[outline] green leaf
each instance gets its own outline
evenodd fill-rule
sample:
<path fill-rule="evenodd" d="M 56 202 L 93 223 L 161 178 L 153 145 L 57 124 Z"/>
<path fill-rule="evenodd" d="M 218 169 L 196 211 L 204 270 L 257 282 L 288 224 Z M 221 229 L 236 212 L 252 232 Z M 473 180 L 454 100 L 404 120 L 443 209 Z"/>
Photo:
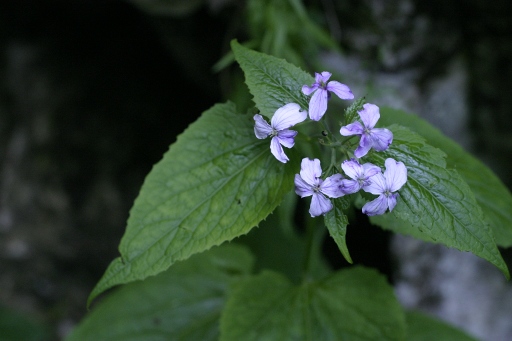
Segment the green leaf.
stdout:
<path fill-rule="evenodd" d="M 258 140 L 254 135 L 252 116 L 236 114 L 236 107 L 231 103 L 217 105 L 207 111 L 181 135 L 175 143 L 148 175 L 130 213 L 127 228 L 119 247 L 121 256 L 112 262 L 89 297 L 89 302 L 100 293 L 112 286 L 146 278 L 164 271 L 175 262 L 246 233 L 268 215 L 281 201 L 284 195 L 292 189 L 294 173 L 298 165 L 292 161 L 285 165 L 276 160 L 269 150 L 270 140 Z"/>
<path fill-rule="evenodd" d="M 385 278 L 373 270 L 357 267 L 340 271 L 320 282 L 308 282 L 298 286 L 294 286 L 280 274 L 272 272 L 265 272 L 247 279 L 235 287 L 229 298 L 221 318 L 221 341 L 282 340 L 404 340 L 405 335 L 405 318 L 402 310 Z"/>
<path fill-rule="evenodd" d="M 227 292 L 231 284 L 250 272 L 253 261 L 252 255 L 243 246 L 231 245 L 224 245 L 201 254 L 195 255 L 185 261 L 177 263 L 167 271 L 151 278 L 124 286 L 110 295 L 85 317 L 66 341 L 107 340 L 111 341 L 146 340 L 218 340 L 220 315 L 225 303 Z"/>
<path fill-rule="evenodd" d="M 405 113 L 405 112 L 388 108 L 382 108 L 380 123 L 384 125 L 389 125 L 395 122 L 408 127 L 414 131 L 421 134 L 426 139 L 429 144 L 442 150 L 447 154 L 447 161 L 448 167 L 455 169 L 469 185 L 478 203 L 483 211 L 485 220 L 490 224 L 497 244 L 502 247 L 512 247 L 512 194 L 502 182 L 489 168 L 476 158 L 467 152 L 458 144 L 444 135 L 436 128 L 417 116 Z"/>
<path fill-rule="evenodd" d="M 331 200 L 333 204 L 333 209 L 326 214 L 324 218 L 325 224 L 331 236 L 334 240 L 338 246 L 342 254 L 347 261 L 352 264 L 353 262 L 349 253 L 346 243 L 346 235 L 348 223 L 348 217 L 344 214 L 343 209 L 347 209 L 347 204 L 345 201 L 346 199 L 342 197 Z"/>
<path fill-rule="evenodd" d="M 244 72 L 246 81 L 255 103 L 261 114 L 271 118 L 276 110 L 286 104 L 291 103 L 298 103 L 304 110 L 308 110 L 308 98 L 302 94 L 301 89 L 303 85 L 311 85 L 315 81 L 313 77 L 299 68 L 281 59 L 248 49 L 233 40 L 231 46 L 237 61 Z"/>
<path fill-rule="evenodd" d="M 509 278 L 508 269 L 496 245 L 490 228 L 483 218 L 482 212 L 475 199 L 469 187 L 456 171 L 447 169 L 444 159 L 445 155 L 442 151 L 427 144 L 420 136 L 406 128 L 396 125 L 389 126 L 394 135 L 393 143 L 387 150 L 379 153 L 373 151 L 369 156 L 369 161 L 383 167 L 385 158 L 392 158 L 405 164 L 408 171 L 408 181 L 401 190 L 397 205 L 393 211 L 394 216 L 411 224 L 394 224 L 390 218 L 372 217 L 372 222 L 396 232 L 420 237 L 424 240 L 438 242 L 450 247 L 454 247 L 462 251 L 468 251 L 487 260 L 496 266 Z"/>
<path fill-rule="evenodd" d="M 407 341 L 431 341 L 433 340 L 438 341 L 476 341 L 476 340 L 460 330 L 450 325 L 421 313 L 412 311 L 406 313 L 407 329 Z"/>

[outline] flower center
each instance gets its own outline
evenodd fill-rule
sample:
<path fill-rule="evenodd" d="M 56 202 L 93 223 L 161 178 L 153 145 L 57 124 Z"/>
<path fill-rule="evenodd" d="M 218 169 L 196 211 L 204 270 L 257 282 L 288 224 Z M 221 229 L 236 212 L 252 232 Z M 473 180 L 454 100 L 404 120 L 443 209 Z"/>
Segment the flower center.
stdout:
<path fill-rule="evenodd" d="M 274 128 L 271 129 L 273 130 L 269 133 L 269 137 L 274 137 L 278 135 L 278 131 Z"/>
<path fill-rule="evenodd" d="M 368 179 L 363 177 L 359 178 L 357 180 L 360 186 L 363 187 L 368 185 L 372 182 Z"/>

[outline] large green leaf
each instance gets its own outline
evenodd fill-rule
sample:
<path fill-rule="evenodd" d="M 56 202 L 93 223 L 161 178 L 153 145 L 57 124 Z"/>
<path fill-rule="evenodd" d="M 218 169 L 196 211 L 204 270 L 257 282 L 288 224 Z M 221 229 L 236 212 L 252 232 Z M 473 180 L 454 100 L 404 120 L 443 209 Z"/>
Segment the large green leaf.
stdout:
<path fill-rule="evenodd" d="M 476 341 L 476 340 L 460 330 L 439 320 L 418 312 L 406 312 L 407 330 L 407 340 L 412 341 Z"/>
<path fill-rule="evenodd" d="M 167 271 L 143 281 L 128 284 L 110 295 L 89 313 L 68 338 L 67 341 L 107 340 L 112 341 L 147 340 L 218 340 L 220 315 L 225 303 L 227 290 L 233 282 L 250 272 L 253 261 L 251 254 L 243 247 L 235 245 L 225 245 L 200 254 L 194 255 L 190 259 L 176 264 Z"/>
<path fill-rule="evenodd" d="M 487 260 L 496 266 L 509 278 L 509 271 L 494 241 L 492 231 L 484 220 L 482 212 L 476 201 L 474 196 L 469 187 L 458 173 L 454 170 L 446 169 L 445 155 L 442 151 L 427 144 L 423 138 L 406 128 L 396 125 L 389 126 L 394 135 L 393 143 L 387 150 L 379 153 L 375 152 L 369 154 L 369 160 L 378 165 L 383 166 L 385 159 L 389 157 L 402 162 L 406 165 L 408 172 L 408 181 L 400 191 L 399 201 L 393 212 L 394 216 L 410 224 L 395 224 L 390 217 L 373 217 L 372 222 L 399 233 L 407 234 L 427 240 L 437 242 L 464 251 L 468 251 Z"/>
<path fill-rule="evenodd" d="M 221 341 L 278 340 L 391 340 L 395 341 L 404 340 L 405 335 L 405 318 L 402 310 L 385 278 L 373 270 L 357 267 L 340 271 L 320 282 L 306 282 L 299 286 L 294 286 L 280 274 L 272 272 L 265 272 L 245 280 L 236 286 L 229 298 L 221 318 Z"/>
<path fill-rule="evenodd" d="M 302 94 L 301 89 L 303 85 L 311 85 L 315 81 L 313 77 L 299 68 L 281 59 L 248 49 L 239 44 L 235 41 L 231 41 L 231 46 L 237 60 L 245 74 L 245 79 L 257 108 L 260 110 L 261 114 L 271 118 L 277 109 L 288 103 L 298 103 L 304 110 L 308 110 L 308 98 Z"/>
<path fill-rule="evenodd" d="M 90 296 L 89 301 L 105 290 L 115 285 L 145 278 L 165 270 L 176 261 L 185 259 L 194 253 L 201 252 L 232 238 L 246 233 L 275 209 L 286 193 L 292 189 L 294 172 L 297 167 L 296 162 L 290 162 L 285 165 L 277 161 L 269 149 L 270 140 L 259 140 L 254 136 L 252 116 L 237 114 L 233 103 L 215 105 L 186 130 L 148 175 L 130 213 L 127 228 L 119 247 L 121 256 L 112 262 Z"/>
<path fill-rule="evenodd" d="M 476 158 L 467 152 L 458 144 L 444 135 L 436 128 L 417 116 L 405 113 L 405 112 L 388 108 L 382 108 L 380 123 L 384 125 L 389 125 L 396 123 L 406 126 L 420 134 L 425 138 L 429 144 L 442 150 L 447 154 L 447 161 L 448 167 L 455 169 L 463 178 L 467 182 L 475 196 L 476 200 L 483 210 L 485 220 L 489 223 L 493 231 L 496 242 L 499 246 L 506 247 L 512 246 L 512 194 L 497 176 L 486 166 Z"/>
<path fill-rule="evenodd" d="M 353 262 L 349 253 L 348 248 L 346 244 L 346 235 L 348 223 L 348 217 L 344 214 L 343 209 L 346 209 L 348 205 L 345 198 L 341 197 L 341 198 L 332 199 L 333 205 L 333 209 L 326 214 L 324 218 L 325 224 L 332 238 L 333 238 L 345 259 L 352 264 Z"/>

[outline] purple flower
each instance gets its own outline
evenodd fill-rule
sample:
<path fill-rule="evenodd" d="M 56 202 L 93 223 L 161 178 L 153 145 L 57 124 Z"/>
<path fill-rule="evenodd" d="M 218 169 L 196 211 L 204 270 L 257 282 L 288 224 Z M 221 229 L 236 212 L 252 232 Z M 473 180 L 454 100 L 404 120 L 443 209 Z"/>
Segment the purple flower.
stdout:
<path fill-rule="evenodd" d="M 371 182 L 370 178 L 376 174 L 381 172 L 381 168 L 370 163 L 366 163 L 362 165 L 357 161 L 353 159 L 347 160 L 342 163 L 341 166 L 346 175 L 352 179 L 342 179 L 342 191 L 347 194 L 357 193 L 361 188 L 368 186 Z"/>
<path fill-rule="evenodd" d="M 344 136 L 359 135 L 361 136 L 359 147 L 355 150 L 354 155 L 358 158 L 365 156 L 372 147 L 378 151 L 383 151 L 387 149 L 393 140 L 393 136 L 392 132 L 384 128 L 374 128 L 380 116 L 379 109 L 376 105 L 370 104 L 365 104 L 362 110 L 358 112 L 363 123 L 363 124 L 357 121 L 346 126 L 341 127 L 340 134 Z"/>
<path fill-rule="evenodd" d="M 330 97 L 330 92 L 334 93 L 340 98 L 345 100 L 355 98 L 348 86 L 336 81 L 327 82 L 332 74 L 325 71 L 320 74 L 315 72 L 315 83 L 310 87 L 305 84 L 302 88 L 302 92 L 308 96 L 315 92 L 311 98 L 309 105 L 309 117 L 315 121 L 319 121 L 325 113 L 327 109 L 327 101 Z"/>
<path fill-rule="evenodd" d="M 407 170 L 405 166 L 402 162 L 398 162 L 388 157 L 385 162 L 386 169 L 384 173 L 385 174 L 379 173 L 371 177 L 371 183 L 363 188 L 364 191 L 377 195 L 379 195 L 379 197 L 372 201 L 365 204 L 361 211 L 369 216 L 384 214 L 388 207 L 391 212 L 396 205 L 396 198 L 399 193 L 393 193 L 400 189 L 407 181 Z"/>
<path fill-rule="evenodd" d="M 343 196 L 344 194 L 341 190 L 340 183 L 342 178 L 341 174 L 335 174 L 323 180 L 320 178 L 322 171 L 320 165 L 320 161 L 317 159 L 311 160 L 307 158 L 302 159 L 300 175 L 295 174 L 295 192 L 302 198 L 312 196 L 312 199 L 309 211 L 312 217 L 322 215 L 330 211 L 333 207 L 331 201 L 325 197 L 336 198 Z"/>
<path fill-rule="evenodd" d="M 254 130 L 255 134 L 258 139 L 264 139 L 268 137 L 272 137 L 270 147 L 272 154 L 281 162 L 285 163 L 289 160 L 283 150 L 282 146 L 289 148 L 293 147 L 294 143 L 294 138 L 298 132 L 287 129 L 292 126 L 305 120 L 307 116 L 307 111 L 300 111 L 300 105 L 293 103 L 289 103 L 278 109 L 277 110 L 272 117 L 270 125 L 264 120 L 262 116 L 258 114 L 254 115 L 255 125 Z"/>

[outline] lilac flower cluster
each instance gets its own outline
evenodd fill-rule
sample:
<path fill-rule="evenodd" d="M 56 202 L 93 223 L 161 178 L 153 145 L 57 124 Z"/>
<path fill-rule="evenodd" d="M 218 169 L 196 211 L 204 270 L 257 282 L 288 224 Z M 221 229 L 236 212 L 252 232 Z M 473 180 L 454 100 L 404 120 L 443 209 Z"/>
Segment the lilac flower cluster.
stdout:
<path fill-rule="evenodd" d="M 355 193 L 361 190 L 379 196 L 363 206 L 362 211 L 369 216 L 384 214 L 387 210 L 391 211 L 396 205 L 397 191 L 407 182 L 407 170 L 404 164 L 391 158 L 385 160 L 386 170 L 382 173 L 381 168 L 371 163 L 362 164 L 357 160 L 367 155 L 370 149 L 383 152 L 392 144 L 393 136 L 392 132 L 384 128 L 374 128 L 380 117 L 379 109 L 376 105 L 367 103 L 359 113 L 361 122 L 357 121 L 341 127 L 340 132 L 341 136 L 360 136 L 359 145 L 353 154 L 357 159 L 344 160 L 340 167 L 348 178 L 344 178 L 341 174 L 334 174 L 324 179 L 321 178 L 322 170 L 319 160 L 306 158 L 302 160 L 300 174 L 295 175 L 295 192 L 302 197 L 312 196 L 309 213 L 314 217 L 326 214 L 334 207 L 329 198 L 338 198 L 342 196 Z M 281 146 L 289 148 L 294 147 L 294 139 L 298 132 L 288 129 L 296 124 L 303 122 L 308 117 L 308 112 L 302 111 L 299 105 L 295 103 L 289 103 L 278 109 L 272 117 L 270 124 L 260 115 L 255 115 L 255 136 L 260 139 L 271 137 L 271 151 L 278 161 L 285 163 L 289 160 Z M 312 95 L 309 104 L 309 116 L 311 120 L 318 121 L 323 117 L 327 109 L 327 103 L 332 92 L 342 99 L 353 99 L 354 96 L 348 86 L 335 81 L 328 81 L 332 73 L 324 72 L 315 74 L 315 82 L 311 86 L 303 85 L 302 92 L 308 96 Z"/>

